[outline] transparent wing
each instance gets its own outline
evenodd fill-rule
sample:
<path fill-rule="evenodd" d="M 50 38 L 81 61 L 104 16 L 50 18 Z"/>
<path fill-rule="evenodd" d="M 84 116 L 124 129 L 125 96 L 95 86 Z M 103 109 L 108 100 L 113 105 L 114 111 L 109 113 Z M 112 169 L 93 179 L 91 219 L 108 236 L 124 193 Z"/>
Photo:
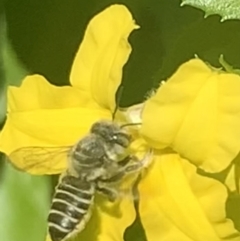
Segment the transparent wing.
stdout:
<path fill-rule="evenodd" d="M 40 147 L 35 146 L 31 147 L 26 147 L 20 148 L 11 153 L 8 157 L 11 163 L 17 168 L 32 174 L 42 175 L 45 174 L 57 174 L 63 172 L 67 167 L 67 157 L 70 150 L 72 146 L 52 147 Z"/>

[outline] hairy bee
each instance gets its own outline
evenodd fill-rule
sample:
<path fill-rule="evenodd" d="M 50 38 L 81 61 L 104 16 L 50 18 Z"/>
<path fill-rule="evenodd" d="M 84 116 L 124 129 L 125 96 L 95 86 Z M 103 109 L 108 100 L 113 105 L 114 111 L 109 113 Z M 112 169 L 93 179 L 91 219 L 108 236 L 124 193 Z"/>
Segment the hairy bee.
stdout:
<path fill-rule="evenodd" d="M 108 121 L 98 121 L 91 128 L 89 134 L 77 142 L 68 152 L 68 168 L 61 178 L 52 200 L 52 203 L 48 218 L 48 230 L 51 237 L 52 241 L 63 241 L 67 240 L 83 230 L 91 215 L 91 208 L 94 202 L 95 193 L 98 192 L 108 197 L 109 201 L 114 201 L 118 195 L 118 190 L 110 184 L 120 182 L 125 175 L 141 171 L 144 167 L 148 165 L 150 157 L 150 151 L 142 160 L 138 160 L 135 156 L 128 155 L 126 151 L 131 142 L 131 136 L 126 130 L 114 122 Z"/>

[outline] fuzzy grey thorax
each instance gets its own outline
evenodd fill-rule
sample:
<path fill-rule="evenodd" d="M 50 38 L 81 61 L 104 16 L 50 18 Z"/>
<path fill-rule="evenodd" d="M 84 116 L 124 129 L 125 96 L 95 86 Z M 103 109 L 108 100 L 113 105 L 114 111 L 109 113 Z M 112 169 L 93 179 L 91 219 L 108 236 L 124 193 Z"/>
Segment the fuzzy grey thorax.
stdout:
<path fill-rule="evenodd" d="M 127 155 L 126 150 L 130 144 L 131 136 L 124 130 L 118 125 L 112 122 L 106 121 L 99 121 L 94 124 L 90 130 L 90 134 L 86 136 L 77 143 L 73 148 L 69 157 L 74 169 L 78 171 L 84 175 L 89 175 L 89 172 L 93 171 L 96 172 L 98 168 L 109 166 L 110 169 L 114 168 L 115 164 L 120 160 Z"/>

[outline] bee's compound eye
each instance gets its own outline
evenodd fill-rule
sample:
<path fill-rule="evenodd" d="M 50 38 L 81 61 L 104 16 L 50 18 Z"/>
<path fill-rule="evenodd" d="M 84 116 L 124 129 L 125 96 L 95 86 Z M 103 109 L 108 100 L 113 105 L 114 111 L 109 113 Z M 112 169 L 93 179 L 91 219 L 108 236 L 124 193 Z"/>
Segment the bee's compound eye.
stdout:
<path fill-rule="evenodd" d="M 119 132 L 121 133 L 114 134 L 112 137 L 112 141 L 117 144 L 124 147 L 128 147 L 130 143 L 131 139 L 131 136 L 125 133 Z"/>

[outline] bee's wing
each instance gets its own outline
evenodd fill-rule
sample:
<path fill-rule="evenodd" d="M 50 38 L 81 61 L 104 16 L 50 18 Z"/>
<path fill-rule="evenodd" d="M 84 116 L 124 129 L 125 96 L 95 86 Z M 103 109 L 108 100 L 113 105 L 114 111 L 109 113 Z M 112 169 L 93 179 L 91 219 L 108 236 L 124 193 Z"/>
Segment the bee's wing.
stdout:
<path fill-rule="evenodd" d="M 20 148 L 11 153 L 8 157 L 11 163 L 17 168 L 32 174 L 42 175 L 45 174 L 57 174 L 63 172 L 67 167 L 67 157 L 70 150 L 73 146 L 51 147 L 42 147 L 35 146 L 31 147 L 26 147 Z"/>

